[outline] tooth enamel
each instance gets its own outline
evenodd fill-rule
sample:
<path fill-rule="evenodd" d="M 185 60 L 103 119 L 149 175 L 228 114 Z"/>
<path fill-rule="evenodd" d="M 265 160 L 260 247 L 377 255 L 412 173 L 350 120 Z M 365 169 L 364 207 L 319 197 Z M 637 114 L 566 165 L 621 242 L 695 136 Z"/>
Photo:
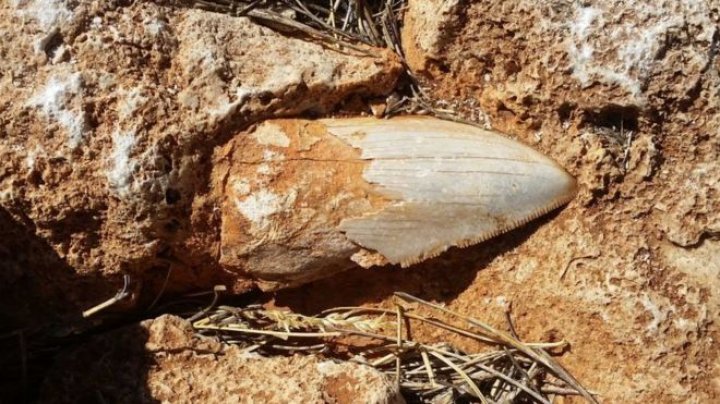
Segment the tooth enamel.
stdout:
<path fill-rule="evenodd" d="M 575 193 L 575 180 L 553 161 L 529 147 L 498 134 L 467 125 L 425 117 L 401 117 L 387 120 L 371 118 L 329 119 L 316 121 L 278 120 L 265 122 L 249 132 L 238 135 L 225 148 L 216 164 L 222 198 L 221 263 L 227 268 L 244 272 L 257 279 L 288 284 L 303 283 L 352 266 L 354 261 L 364 266 L 392 263 L 407 266 L 435 256 L 454 246 L 463 247 L 477 243 L 521 225 L 569 201 Z M 265 141 L 271 128 L 274 139 L 282 139 L 282 143 Z M 262 206 L 268 195 L 273 195 L 272 206 Z"/>
<path fill-rule="evenodd" d="M 462 247 L 475 244 L 517 227 L 568 202 L 575 195 L 575 180 L 552 160 L 527 146 L 498 134 L 468 125 L 424 117 L 403 117 L 384 121 L 369 119 L 325 120 L 329 132 L 360 150 L 362 158 L 370 161 L 362 176 L 396 201 L 382 210 L 359 218 L 349 218 L 342 221 L 339 228 L 353 241 L 368 249 L 375 250 L 392 263 L 407 266 L 435 256 L 454 246 Z"/>

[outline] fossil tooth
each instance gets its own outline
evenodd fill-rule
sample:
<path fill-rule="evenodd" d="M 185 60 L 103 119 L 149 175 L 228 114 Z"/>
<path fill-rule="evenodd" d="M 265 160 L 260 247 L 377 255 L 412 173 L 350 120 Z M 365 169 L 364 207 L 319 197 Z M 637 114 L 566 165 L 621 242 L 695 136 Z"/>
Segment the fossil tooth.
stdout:
<path fill-rule="evenodd" d="M 529 147 L 498 134 L 471 126 L 427 117 L 400 117 L 388 120 L 369 118 L 267 121 L 233 139 L 216 155 L 214 181 L 222 206 L 221 250 L 220 261 L 226 268 L 243 272 L 257 279 L 286 285 L 303 283 L 351 267 L 353 260 L 365 266 L 383 263 L 409 265 L 437 255 L 451 247 L 475 244 L 523 224 L 569 201 L 575 193 L 575 180 L 553 161 Z"/>
<path fill-rule="evenodd" d="M 575 180 L 552 160 L 529 147 L 498 134 L 468 125 L 430 118 L 407 117 L 382 121 L 370 119 L 325 120 L 329 132 L 343 139 L 362 151 L 361 158 L 370 161 L 363 177 L 396 201 L 381 211 L 359 218 L 349 218 L 342 221 L 339 227 L 350 239 L 364 247 L 378 252 L 390 262 L 407 266 L 435 256 L 453 246 L 463 247 L 478 243 L 526 223 L 568 202 L 575 194 Z"/>

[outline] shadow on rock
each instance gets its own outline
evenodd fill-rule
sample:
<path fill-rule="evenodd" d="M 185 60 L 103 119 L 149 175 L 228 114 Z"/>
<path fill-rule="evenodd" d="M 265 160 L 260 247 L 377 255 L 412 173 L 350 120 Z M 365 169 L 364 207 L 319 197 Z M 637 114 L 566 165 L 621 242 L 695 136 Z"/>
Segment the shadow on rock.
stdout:
<path fill-rule="evenodd" d="M 94 277 L 84 277 L 74 271 L 47 242 L 37 235 L 34 223 L 20 214 L 15 215 L 0 206 L 0 343 L 0 365 L 5 376 L 0 382 L 0 395 L 15 402 L 34 399 L 33 386 L 41 378 L 54 351 L 58 345 L 47 341 L 61 340 L 72 335 L 87 322 L 82 319 L 80 302 L 99 302 L 114 294 L 116 287 L 107 280 L 103 281 Z"/>
<path fill-rule="evenodd" d="M 366 270 L 358 268 L 297 288 L 276 292 L 275 303 L 279 306 L 286 306 L 297 312 L 312 314 L 330 308 L 342 306 L 353 306 L 382 301 L 397 291 L 402 291 L 428 300 L 450 302 L 466 289 L 474 280 L 478 271 L 486 267 L 496 258 L 512 250 L 523 243 L 542 225 L 556 216 L 557 212 L 501 236 L 468 248 L 453 248 L 437 257 L 409 268 L 390 266 Z"/>
<path fill-rule="evenodd" d="M 146 352 L 145 345 L 148 339 L 148 330 L 139 323 L 119 330 L 96 336 L 90 336 L 75 343 L 73 347 L 66 348 L 54 358 L 40 389 L 38 402 L 45 403 L 143 403 L 158 402 L 152 398 L 146 382 L 147 375 L 154 362 L 153 357 Z"/>

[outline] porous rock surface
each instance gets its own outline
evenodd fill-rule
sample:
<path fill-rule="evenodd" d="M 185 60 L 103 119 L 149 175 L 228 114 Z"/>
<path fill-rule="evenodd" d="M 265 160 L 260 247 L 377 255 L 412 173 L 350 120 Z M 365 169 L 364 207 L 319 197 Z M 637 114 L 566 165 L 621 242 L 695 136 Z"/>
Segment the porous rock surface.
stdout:
<path fill-rule="evenodd" d="M 720 396 L 720 351 L 718 347 L 720 311 L 720 265 L 716 258 L 720 250 L 720 62 L 717 57 L 719 1 L 634 1 L 548 2 L 527 1 L 477 2 L 458 7 L 447 1 L 411 1 L 404 30 L 407 59 L 419 76 L 426 80 L 433 98 L 462 112 L 465 117 L 507 133 L 552 156 L 578 178 L 581 193 L 574 203 L 532 234 L 519 232 L 486 245 L 495 253 L 476 251 L 475 262 L 483 262 L 485 268 L 475 274 L 455 271 L 455 281 L 426 273 L 422 285 L 404 287 L 450 294 L 452 309 L 484 318 L 496 318 L 501 325 L 500 307 L 511 303 L 521 335 L 526 338 L 551 337 L 570 341 L 573 349 L 562 358 L 571 371 L 605 402 L 714 402 Z"/>
<path fill-rule="evenodd" d="M 269 358 L 245 352 L 237 346 L 222 344 L 213 339 L 194 336 L 190 323 L 178 317 L 166 315 L 92 339 L 80 347 L 65 352 L 58 357 L 43 386 L 40 402 L 71 402 L 86 401 L 125 402 L 222 403 L 231 402 L 248 403 L 255 402 L 278 403 L 296 402 L 309 403 L 403 403 L 395 382 L 369 366 L 347 362 L 337 362 L 312 356 L 275 357 Z"/>
<path fill-rule="evenodd" d="M 242 18 L 195 9 L 186 1 L 106 1 L 12 0 L 0 5 L 0 30 L 4 39 L 0 47 L 0 231 L 4 242 L 0 244 L 0 287 L 8 306 L 28 306 L 28 295 L 54 303 L 54 312 L 76 312 L 112 296 L 121 283 L 119 274 L 131 274 L 133 297 L 156 295 L 167 277 L 169 292 L 201 288 L 225 281 L 240 292 L 251 286 L 241 276 L 225 274 L 218 266 L 217 243 L 219 227 L 216 202 L 208 196 L 211 152 L 248 124 L 269 117 L 327 113 L 348 97 L 383 96 L 392 90 L 401 68 L 393 53 L 377 50 L 367 53 L 340 52 L 323 45 L 289 37 Z"/>

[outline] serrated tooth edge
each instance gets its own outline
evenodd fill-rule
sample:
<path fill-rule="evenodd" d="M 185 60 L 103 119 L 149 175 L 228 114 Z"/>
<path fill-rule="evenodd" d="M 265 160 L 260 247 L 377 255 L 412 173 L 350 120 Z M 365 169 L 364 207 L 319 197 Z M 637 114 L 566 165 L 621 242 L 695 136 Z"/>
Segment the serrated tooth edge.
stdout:
<path fill-rule="evenodd" d="M 426 260 L 434 258 L 440 255 L 452 247 L 463 248 L 478 244 L 508 232 L 526 224 L 564 205 L 570 202 L 574 198 L 575 194 L 574 192 L 557 201 L 535 211 L 523 219 L 512 222 L 508 225 L 491 232 L 486 233 L 474 238 L 462 240 L 453 244 L 434 249 L 416 258 L 399 262 L 390 262 L 393 264 L 399 264 L 403 269 Z"/>

